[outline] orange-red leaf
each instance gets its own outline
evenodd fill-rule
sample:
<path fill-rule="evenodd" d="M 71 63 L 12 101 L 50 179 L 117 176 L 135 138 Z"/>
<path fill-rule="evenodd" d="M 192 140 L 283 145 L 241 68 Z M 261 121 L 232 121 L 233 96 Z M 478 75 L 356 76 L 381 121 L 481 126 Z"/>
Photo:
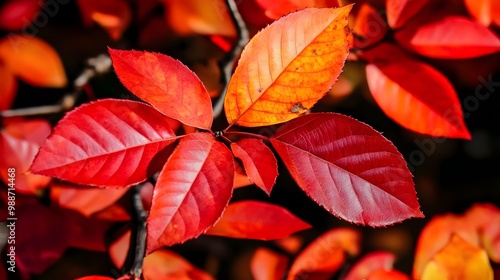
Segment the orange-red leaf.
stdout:
<path fill-rule="evenodd" d="M 391 28 L 398 28 L 404 25 L 406 21 L 416 14 L 422 7 L 426 5 L 429 0 L 386 0 L 387 19 L 388 23 Z"/>
<path fill-rule="evenodd" d="M 124 32 L 127 28 L 132 18 L 132 15 L 129 4 L 125 1 L 121 0 L 108 0 L 104 1 L 98 0 L 77 0 L 80 10 L 85 25 L 90 26 L 95 22 L 97 23 L 105 29 L 113 40 L 119 40 Z"/>
<path fill-rule="evenodd" d="M 394 45 L 388 44 L 382 44 L 363 55 L 371 64 L 366 67 L 368 84 L 373 97 L 382 110 L 392 119 L 404 127 L 420 133 L 443 137 L 470 139 L 470 134 L 465 125 L 459 99 L 452 85 L 445 76 L 435 69 L 428 65 L 411 57 Z"/>
<path fill-rule="evenodd" d="M 365 48 L 374 44 L 378 42 L 384 38 L 388 30 L 387 24 L 378 11 L 368 3 L 362 3 L 355 17 L 355 21 L 354 26 L 352 31 L 356 35 L 354 38 L 354 46 L 360 49 Z"/>
<path fill-rule="evenodd" d="M 129 229 L 122 234 L 111 243 L 109 247 L 108 251 L 110 258 L 114 265 L 118 268 L 122 268 L 126 260 L 130 245 L 130 239 L 132 235 L 132 233 L 130 229 Z"/>
<path fill-rule="evenodd" d="M 492 204 L 475 204 L 466 212 L 465 219 L 466 219 L 465 224 L 472 224 L 476 226 L 476 231 L 479 235 L 479 241 L 488 254 L 491 260 L 497 263 L 500 263 L 500 209 Z"/>
<path fill-rule="evenodd" d="M 438 253 L 434 257 L 426 266 L 423 271 L 421 279 L 423 280 L 444 279 L 478 279 L 493 280 L 493 271 L 485 251 L 461 238 L 460 236 L 454 234 L 446 246 Z"/>
<path fill-rule="evenodd" d="M 319 280 L 323 280 L 330 279 L 333 274 L 342 266 L 346 259 L 346 254 L 355 255 L 359 254 L 360 238 L 360 234 L 355 230 L 347 228 L 336 228 L 325 233 L 316 239 L 310 244 L 300 253 L 292 264 L 288 276 L 288 280 L 302 279 Z"/>
<path fill-rule="evenodd" d="M 396 270 L 392 270 L 378 269 L 370 274 L 367 280 L 410 280 L 410 278 L 406 275 Z"/>
<path fill-rule="evenodd" d="M 122 187 L 129 186 L 143 181 L 156 172 L 156 167 L 153 163 L 156 155 L 168 149 L 168 145 L 174 142 L 177 138 L 169 123 L 169 118 L 161 114 L 152 107 L 144 103 L 121 100 L 106 99 L 83 105 L 67 114 L 58 124 L 49 138 L 39 152 L 31 168 L 32 172 L 58 178 L 79 184 L 99 186 Z"/>
<path fill-rule="evenodd" d="M 428 22 L 426 19 L 413 21 L 404 28 L 395 33 L 395 37 L 398 42 L 407 48 L 427 57 L 447 59 L 453 59 L 472 58 L 490 54 L 500 51 L 500 39 L 496 34 L 486 27 L 465 17 L 459 16 L 451 15 Z"/>
<path fill-rule="evenodd" d="M 236 238 L 244 238 L 264 240 L 270 240 L 284 238 L 298 231 L 310 228 L 310 225 L 304 222 L 292 214 L 286 209 L 282 207 L 264 202 L 246 200 L 237 202 L 230 204 L 218 222 L 211 228 L 207 232 L 207 234 Z"/>
<path fill-rule="evenodd" d="M 93 275 L 91 276 L 86 276 L 75 279 L 77 280 L 117 280 L 114 278 L 103 276 Z"/>
<path fill-rule="evenodd" d="M 264 29 L 253 37 L 242 53 L 239 63 L 229 83 L 224 106 L 228 123 L 251 127 L 269 125 L 287 121 L 295 118 L 309 109 L 321 98 L 325 95 L 337 78 L 341 71 L 348 53 L 348 38 L 347 17 L 352 5 L 336 9 L 322 9 L 310 8 L 289 15 L 280 19 Z"/>
<path fill-rule="evenodd" d="M 288 262 L 288 258 L 286 256 L 265 248 L 261 247 L 257 248 L 253 255 L 251 260 L 250 267 L 252 274 L 255 280 L 275 280 L 282 279 L 287 267 Z"/>
<path fill-rule="evenodd" d="M 134 51 L 126 51 L 109 49 L 115 71 L 122 83 L 134 94 L 150 104 L 163 114 L 178 120 L 185 124 L 196 127 L 206 129 L 210 129 L 212 121 L 212 112 L 211 101 L 208 93 L 201 81 L 192 71 L 180 62 L 168 56 L 157 53 Z"/>
<path fill-rule="evenodd" d="M 271 149 L 264 144 L 263 141 L 256 139 L 243 139 L 235 143 L 231 143 L 231 148 L 235 157 L 239 158 L 242 162 L 249 179 L 265 192 L 269 195 L 275 183 L 278 171 L 277 161 Z"/>
<path fill-rule="evenodd" d="M 15 97 L 15 94 L 17 90 L 17 82 L 13 74 L 5 65 L 1 63 L 1 58 L 0 61 L 0 111 L 10 109 Z"/>
<path fill-rule="evenodd" d="M 66 85 L 67 81 L 63 65 L 56 51 L 47 43 L 35 37 L 11 34 L 0 40 L 0 59 L 10 70 L 14 74 L 33 86 L 44 87 L 62 87 Z"/>
<path fill-rule="evenodd" d="M 284 162 L 292 176 L 305 193 L 335 216 L 354 223 L 373 226 L 382 226 L 395 223 L 411 217 L 423 217 L 416 197 L 411 174 L 408 169 L 405 161 L 394 145 L 371 127 L 347 116 L 331 113 L 315 113 L 302 116 L 283 125 L 278 130 L 270 139 L 272 144 Z"/>
<path fill-rule="evenodd" d="M 236 36 L 236 30 L 232 22 L 230 14 L 224 0 L 201 1 L 197 0 L 162 0 L 165 4 L 165 13 L 166 19 L 170 26 L 177 32 L 183 35 L 201 34 L 220 35 L 232 37 Z"/>
<path fill-rule="evenodd" d="M 233 188 L 234 166 L 232 154 L 226 146 L 207 133 L 193 133 L 185 136 L 174 151 L 160 173 L 154 191 L 151 210 L 148 219 L 148 231 L 147 249 L 149 253 L 161 247 L 181 243 L 198 236 L 204 232 L 218 220 L 230 199 Z"/>
<path fill-rule="evenodd" d="M 36 16 L 39 11 L 42 7 L 45 1 L 33 0 L 10 0 L 5 2 L 0 8 L 0 28 L 5 29 L 11 31 L 16 31 L 20 30 L 24 27 L 31 24 L 32 20 L 37 19 Z"/>
<path fill-rule="evenodd" d="M 372 273 L 379 269 L 383 269 L 388 270 L 392 269 L 394 264 L 395 258 L 394 254 L 387 252 L 381 251 L 379 252 L 372 252 L 363 256 L 360 260 L 356 262 L 349 272 L 345 278 L 345 280 L 350 280 L 367 279 Z"/>
<path fill-rule="evenodd" d="M 485 26 L 489 26 L 493 22 L 495 25 L 500 26 L 500 1 L 496 0 L 465 0 L 466 7 L 471 15 L 479 22 Z"/>
<path fill-rule="evenodd" d="M 266 16 L 272 19 L 277 19 L 290 13 L 305 9 L 306 8 L 333 8 L 339 6 L 339 2 L 336 0 L 256 0 L 256 2 L 265 12 Z"/>
<path fill-rule="evenodd" d="M 187 261 L 181 256 L 173 252 L 163 249 L 155 252 L 145 257 L 143 267 L 143 276 L 145 280 L 170 279 L 175 280 L 179 279 L 180 280 L 212 280 L 213 278 L 207 273 L 197 268 Z"/>

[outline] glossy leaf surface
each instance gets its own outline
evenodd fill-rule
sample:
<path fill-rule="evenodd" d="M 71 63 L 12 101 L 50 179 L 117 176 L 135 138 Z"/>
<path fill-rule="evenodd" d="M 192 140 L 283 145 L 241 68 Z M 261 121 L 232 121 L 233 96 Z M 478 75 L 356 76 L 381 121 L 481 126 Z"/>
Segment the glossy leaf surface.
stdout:
<path fill-rule="evenodd" d="M 109 49 L 115 71 L 123 85 L 140 98 L 149 103 L 159 111 L 167 116 L 171 117 L 180 121 L 185 124 L 196 127 L 206 129 L 210 129 L 212 121 L 212 112 L 211 101 L 208 93 L 203 84 L 195 74 L 179 61 L 165 55 L 157 53 L 134 51 L 126 51 Z"/>
<path fill-rule="evenodd" d="M 155 156 L 170 144 L 176 140 L 175 132 L 169 127 L 168 117 L 163 115 L 147 104 L 131 101 L 106 99 L 88 104 L 83 105 L 67 114 L 58 124 L 38 154 L 31 168 L 32 172 L 55 177 L 72 182 L 86 185 L 124 187 L 143 181 L 158 170 L 150 169 L 150 164 Z"/>
<path fill-rule="evenodd" d="M 357 231 L 347 228 L 336 228 L 325 233 L 316 239 L 303 250 L 295 259 L 290 268 L 287 280 L 303 279 L 320 280 L 330 279 L 344 263 L 346 259 L 346 254 L 356 256 L 359 252 L 360 240 L 361 236 Z"/>
<path fill-rule="evenodd" d="M 184 242 L 200 235 L 216 222 L 220 217 L 232 194 L 233 186 L 234 167 L 232 154 L 226 146 L 207 133 L 196 133 L 186 135 L 179 143 L 160 173 L 154 191 L 151 210 L 148 219 L 148 229 L 147 249 L 149 253 L 158 248 Z"/>
<path fill-rule="evenodd" d="M 292 214 L 286 209 L 280 206 L 264 202 L 246 200 L 248 201 L 241 201 L 230 204 L 219 221 L 211 228 L 207 232 L 208 235 L 213 235 L 237 238 L 243 238 L 263 240 L 272 240 L 286 237 L 298 231 L 310 228 L 310 225 L 301 220 Z"/>
<path fill-rule="evenodd" d="M 305 193 L 335 216 L 356 224 L 375 226 L 382 226 L 392 224 L 413 217 L 423 217 L 417 200 L 411 175 L 402 156 L 392 144 L 378 132 L 367 125 L 349 117 L 333 113 L 317 113 L 302 116 L 283 125 L 278 130 L 270 139 L 272 144 L 284 162 L 292 176 Z"/>
<path fill-rule="evenodd" d="M 275 252 L 266 248 L 262 247 L 257 248 L 253 255 L 251 260 L 250 267 L 252 274 L 255 280 L 273 280 L 282 279 L 283 276 L 287 268 L 288 258 L 284 255 Z"/>
<path fill-rule="evenodd" d="M 35 37 L 29 36 L 16 35 L 12 33 L 0 40 L 0 60 L 9 68 L 11 72 L 18 76 L 29 84 L 38 87 L 64 87 L 67 83 L 66 75 L 61 61 L 56 51 L 47 43 Z"/>
<path fill-rule="evenodd" d="M 231 144 L 231 149 L 234 155 L 241 160 L 249 179 L 269 195 L 275 183 L 278 172 L 278 168 L 277 161 L 271 149 L 264 144 L 263 141 L 256 139 L 243 139 L 239 141 Z"/>
<path fill-rule="evenodd" d="M 404 127 L 417 132 L 434 136 L 470 139 L 470 134 L 465 125 L 461 105 L 456 92 L 452 85 L 445 76 L 431 66 L 412 58 L 402 50 L 392 44 L 382 44 L 363 55 L 370 63 L 366 68 L 368 84 L 372 95 L 379 106 L 389 117 Z M 402 63 L 406 67 L 401 67 Z"/>
<path fill-rule="evenodd" d="M 321 98 L 325 95 L 336 80 L 341 71 L 348 53 L 348 41 L 347 17 L 351 7 L 351 5 L 336 9 L 307 9 L 291 14 L 278 20 L 255 35 L 243 51 L 237 67 L 229 83 L 224 106 L 227 119 L 230 124 L 252 127 L 270 125 L 287 121 L 296 117 L 308 110 Z"/>

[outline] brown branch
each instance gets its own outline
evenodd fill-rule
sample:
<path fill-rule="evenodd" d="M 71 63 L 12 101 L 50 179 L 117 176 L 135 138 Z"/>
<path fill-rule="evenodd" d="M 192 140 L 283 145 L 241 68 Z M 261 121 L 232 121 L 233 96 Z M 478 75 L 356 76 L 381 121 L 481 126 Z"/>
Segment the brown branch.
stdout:
<path fill-rule="evenodd" d="M 145 253 L 146 247 L 146 223 L 148 215 L 148 212 L 145 210 L 141 199 L 140 192 L 142 184 L 134 186 L 132 197 L 133 201 L 133 207 L 135 214 L 136 223 L 137 223 L 136 227 L 135 240 L 131 240 L 131 244 L 130 248 L 135 248 L 134 253 L 133 251 L 134 257 L 133 264 L 130 273 L 136 279 L 140 279 L 142 273 L 143 261 Z"/>

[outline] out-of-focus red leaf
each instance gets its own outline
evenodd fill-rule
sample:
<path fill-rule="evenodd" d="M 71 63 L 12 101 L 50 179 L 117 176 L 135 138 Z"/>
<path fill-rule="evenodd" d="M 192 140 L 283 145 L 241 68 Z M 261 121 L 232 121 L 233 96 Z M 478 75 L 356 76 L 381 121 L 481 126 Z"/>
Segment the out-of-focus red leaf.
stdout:
<path fill-rule="evenodd" d="M 260 29 L 273 22 L 274 20 L 266 16 L 264 9 L 262 9 L 256 1 L 258 0 L 247 0 L 245 1 L 241 1 L 238 6 L 238 9 L 243 18 L 246 23 L 256 28 Z"/>
<path fill-rule="evenodd" d="M 340 8 L 307 9 L 293 13 L 284 17 L 265 28 L 252 38 L 243 51 L 237 67 L 228 85 L 227 94 L 224 101 L 224 108 L 228 123 L 251 127 L 264 126 L 286 122 L 299 116 L 315 105 L 318 100 L 322 98 L 331 87 L 340 73 L 347 57 L 349 48 L 347 38 L 350 32 L 346 27 L 348 15 L 353 5 L 348 5 Z"/>
<path fill-rule="evenodd" d="M 369 126 L 354 119 L 343 115 L 332 113 L 316 113 L 302 116 L 283 125 L 278 130 L 270 139 L 272 144 L 284 162 L 292 176 L 305 193 L 335 216 L 354 223 L 373 226 L 383 226 L 395 223 L 411 217 L 423 217 L 417 200 L 411 173 L 408 169 L 404 159 L 391 142 Z"/>
<path fill-rule="evenodd" d="M 256 139 L 243 139 L 239 141 L 231 144 L 231 148 L 234 155 L 241 160 L 249 179 L 265 192 L 270 195 L 278 174 L 278 170 L 277 161 L 271 149 L 264 144 L 262 140 Z"/>
<path fill-rule="evenodd" d="M 118 268 L 122 268 L 126 260 L 130 245 L 130 239 L 132 235 L 132 233 L 130 229 L 129 229 L 121 235 L 111 243 L 108 250 L 110 258 L 114 265 Z"/>
<path fill-rule="evenodd" d="M 192 71 L 177 60 L 163 54 L 137 51 L 125 51 L 109 49 L 115 71 L 122 83 L 133 93 L 150 104 L 164 114 L 180 121 L 185 124 L 204 129 L 210 129 L 213 114 L 209 94 L 200 80 Z"/>
<path fill-rule="evenodd" d="M 298 11 L 307 8 L 332 8 L 339 7 L 339 2 L 336 0 L 273 0 L 256 0 L 256 2 L 265 12 L 266 16 L 272 19 L 278 19 L 283 16 L 292 12 Z"/>
<path fill-rule="evenodd" d="M 386 0 L 387 20 L 390 27 L 395 29 L 401 27 L 422 8 L 422 7 L 426 5 L 429 0 Z"/>
<path fill-rule="evenodd" d="M 365 53 L 363 57 L 371 63 L 366 67 L 368 84 L 373 97 L 382 110 L 392 119 L 404 127 L 420 133 L 442 137 L 446 137 L 470 139 L 470 135 L 464 122 L 460 102 L 452 85 L 444 75 L 430 66 L 411 57 L 394 45 L 388 44 L 382 44 Z"/>
<path fill-rule="evenodd" d="M 67 248 L 70 232 L 65 230 L 61 230 L 62 221 L 60 213 L 54 209 L 48 208 L 37 203 L 33 203 L 24 207 L 16 208 L 17 221 L 15 221 L 15 227 L 16 237 L 15 242 L 16 265 L 19 270 L 27 272 L 31 274 L 40 274 L 59 259 Z"/>
<path fill-rule="evenodd" d="M 381 251 L 369 253 L 365 255 L 358 261 L 354 265 L 346 276 L 344 280 L 352 280 L 367 279 L 371 274 L 373 272 L 379 269 L 383 269 L 388 270 L 392 269 L 394 264 L 395 258 L 394 254 L 388 252 Z"/>
<path fill-rule="evenodd" d="M 443 249 L 433 257 L 431 261 L 424 268 L 421 279 L 423 280 L 446 279 L 484 279 L 493 280 L 493 271 L 485 251 L 475 245 L 468 242 L 457 235 L 453 234 L 449 241 Z"/>
<path fill-rule="evenodd" d="M 52 183 L 50 197 L 55 203 L 61 207 L 74 210 L 88 217 L 95 213 L 100 211 L 113 204 L 128 191 L 124 188 L 120 189 L 97 189 L 93 187 L 89 187 L 73 186 L 66 183 L 56 183 Z"/>
<path fill-rule="evenodd" d="M 405 47 L 422 55 L 433 58 L 452 59 L 473 58 L 494 53 L 500 51 L 500 39 L 488 28 L 463 16 L 450 15 L 430 21 L 425 19 L 412 21 L 404 28 L 396 32 L 394 36 L 398 42 Z"/>
<path fill-rule="evenodd" d="M 68 246 L 82 249 L 102 252 L 106 252 L 105 237 L 106 233 L 113 223 L 110 222 L 90 219 L 74 211 L 62 209 L 59 212 L 60 219 L 64 222 L 59 225 L 59 229 L 53 229 L 59 231 L 64 223 L 64 230 L 68 232 Z"/>
<path fill-rule="evenodd" d="M 162 0 L 165 4 L 165 14 L 168 24 L 178 33 L 182 35 L 202 34 L 203 35 L 220 35 L 232 37 L 236 36 L 236 30 L 232 22 L 231 17 L 226 4 L 224 0 L 201 1 L 195 0 L 185 0 L 181 1 L 175 0 Z"/>
<path fill-rule="evenodd" d="M 288 275 L 288 280 L 302 279 L 319 280 L 323 280 L 330 279 L 333 274 L 342 266 L 346 258 L 346 254 L 355 256 L 359 253 L 360 245 L 360 234 L 355 230 L 347 228 L 336 228 L 325 233 L 316 239 L 303 250 L 297 257 L 291 266 Z"/>
<path fill-rule="evenodd" d="M 131 219 L 130 215 L 128 214 L 126 209 L 122 206 L 118 204 L 113 204 L 97 212 L 93 213 L 90 217 L 90 218 L 99 220 L 108 221 L 118 222 L 121 221 L 130 221 Z"/>
<path fill-rule="evenodd" d="M 464 1 L 469 12 L 476 20 L 485 26 L 489 26 L 492 22 L 493 23 L 498 26 L 500 26 L 500 1 L 496 0 L 466 0 Z"/>
<path fill-rule="evenodd" d="M 120 187 L 130 186 L 144 180 L 158 170 L 149 170 L 149 164 L 160 151 L 176 140 L 175 134 L 169 125 L 166 117 L 147 104 L 131 101 L 106 99 L 81 106 L 67 114 L 58 124 L 36 157 L 30 170 L 36 173 L 55 177 L 72 182 L 86 185 Z"/>
<path fill-rule="evenodd" d="M 354 38 L 354 47 L 361 49 L 368 47 L 378 42 L 383 39 L 386 34 L 388 30 L 387 24 L 378 11 L 368 3 L 362 3 L 356 14 L 355 19 L 354 25 L 352 30 L 355 35 Z"/>
<path fill-rule="evenodd" d="M 214 279 L 209 274 L 197 268 L 187 261 L 184 258 L 177 254 L 167 250 L 161 249 L 145 257 L 143 267 L 143 276 L 145 280 L 169 279 L 210 280 Z"/>
<path fill-rule="evenodd" d="M 255 280 L 273 280 L 282 279 L 283 276 L 287 268 L 288 260 L 286 256 L 265 248 L 261 247 L 257 248 L 253 255 L 251 260 L 250 267 L 252 274 Z"/>
<path fill-rule="evenodd" d="M 264 240 L 270 240 L 284 238 L 298 231 L 310 228 L 310 225 L 296 217 L 283 207 L 264 202 L 247 200 L 237 202 L 230 204 L 220 219 L 213 227 L 208 230 L 206 234 L 237 238 L 244 238 Z"/>
<path fill-rule="evenodd" d="M 47 121 L 41 120 L 32 120 L 28 121 L 15 122 L 8 125 L 5 129 L 0 132 L 0 163 L 0 176 L 7 185 L 9 177 L 8 172 L 8 168 L 15 168 L 15 180 L 16 190 L 23 193 L 32 194 L 36 193 L 38 189 L 47 187 L 51 179 L 49 177 L 30 174 L 28 171 L 30 166 L 44 139 L 49 135 L 51 128 Z"/>
<path fill-rule="evenodd" d="M 104 276 L 84 276 L 86 277 L 82 277 L 75 280 L 115 280 L 115 278 L 108 277 Z"/>
<path fill-rule="evenodd" d="M 476 226 L 476 231 L 479 235 L 479 241 L 488 254 L 491 260 L 497 263 L 500 263 L 500 209 L 494 205 L 490 204 L 475 204 L 466 212 L 465 219 L 467 224 L 472 224 Z"/>
<path fill-rule="evenodd" d="M 398 271 L 394 270 L 392 270 L 378 269 L 370 274 L 367 280 L 410 280 L 410 278 L 406 275 Z"/>
<path fill-rule="evenodd" d="M 62 87 L 66 85 L 67 81 L 63 65 L 56 51 L 47 43 L 35 37 L 11 34 L 0 40 L 0 60 L 9 68 L 11 72 L 31 85 L 41 87 Z"/>
<path fill-rule="evenodd" d="M 300 250 L 302 246 L 304 241 L 303 238 L 293 235 L 288 237 L 274 241 L 278 246 L 287 252 L 293 255 L 294 255 Z"/>
<path fill-rule="evenodd" d="M 226 146 L 207 133 L 193 133 L 183 137 L 160 173 L 154 191 L 152 205 L 148 219 L 148 227 L 147 252 L 150 253 L 158 248 L 184 242 L 200 235 L 216 222 L 220 217 L 231 197 L 233 188 L 234 166 L 232 154 Z"/>
<path fill-rule="evenodd" d="M 0 62 L 0 111 L 10 109 L 15 97 L 15 94 L 17 90 L 17 82 L 14 76 L 8 68 Z"/>
<path fill-rule="evenodd" d="M 130 23 L 132 16 L 131 10 L 128 2 L 123 0 L 108 0 L 104 1 L 98 0 L 78 0 L 77 2 L 80 8 L 80 11 L 85 25 L 90 26 L 95 22 L 104 28 L 113 40 L 119 40 Z"/>
<path fill-rule="evenodd" d="M 30 24 L 36 16 L 41 8 L 44 4 L 45 0 L 9 0 L 4 3 L 0 8 L 0 29 L 4 29 L 10 31 L 19 31 L 24 27 Z"/>
<path fill-rule="evenodd" d="M 150 182 L 147 182 L 143 184 L 140 190 L 140 195 L 144 210 L 147 211 L 149 211 L 151 207 L 152 203 L 152 199 L 153 195 L 154 187 Z"/>

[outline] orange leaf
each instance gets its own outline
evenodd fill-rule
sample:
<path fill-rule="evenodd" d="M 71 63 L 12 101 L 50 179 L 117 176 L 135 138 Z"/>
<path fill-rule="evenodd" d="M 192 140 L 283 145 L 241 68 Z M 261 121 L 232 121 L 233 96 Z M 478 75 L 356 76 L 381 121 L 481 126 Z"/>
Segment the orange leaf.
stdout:
<path fill-rule="evenodd" d="M 17 90 L 17 83 L 14 76 L 7 67 L 0 62 L 0 111 L 10 109 L 12 104 L 14 100 L 15 94 Z"/>
<path fill-rule="evenodd" d="M 402 126 L 417 132 L 442 137 L 448 137 L 470 139 L 470 135 L 464 123 L 463 114 L 458 97 L 452 85 L 445 76 L 435 69 L 428 65 L 412 58 L 394 45 L 388 44 L 382 44 L 363 55 L 370 63 L 367 67 L 367 79 L 370 90 L 376 102 L 387 115 Z"/>
<path fill-rule="evenodd" d="M 105 1 L 97 0 L 78 0 L 78 5 L 79 5 L 83 20 L 85 25 L 90 26 L 95 22 L 104 28 L 113 40 L 119 40 L 130 23 L 132 16 L 130 8 L 127 1 L 119 0 L 109 0 Z"/>
<path fill-rule="evenodd" d="M 340 267 L 346 260 L 345 254 L 356 255 L 359 253 L 360 234 L 355 230 L 347 228 L 336 228 L 325 233 L 311 243 L 297 256 L 290 269 L 287 280 L 302 279 L 316 280 L 319 279 L 329 279 Z"/>
<path fill-rule="evenodd" d="M 479 233 L 480 243 L 488 254 L 491 260 L 497 263 L 500 263 L 500 209 L 492 204 L 476 204 L 465 213 L 466 223 L 475 225 L 477 229 L 475 230 Z"/>
<path fill-rule="evenodd" d="M 352 280 L 365 279 L 369 276 L 374 272 L 379 269 L 389 270 L 393 268 L 395 258 L 394 254 L 387 252 L 381 251 L 379 252 L 374 252 L 367 254 L 360 259 L 351 269 L 345 278 L 345 280 Z"/>
<path fill-rule="evenodd" d="M 273 23 L 254 36 L 242 53 L 239 63 L 229 83 L 224 106 L 228 123 L 251 127 L 270 125 L 287 121 L 295 118 L 309 109 L 330 89 L 340 73 L 348 53 L 348 41 L 347 17 L 352 5 L 336 9 L 319 9 L 311 8 L 290 14 Z"/>
<path fill-rule="evenodd" d="M 500 1 L 496 0 L 465 0 L 466 7 L 471 15 L 479 22 L 485 26 L 489 26 L 493 22 L 495 25 L 500 26 Z"/>
<path fill-rule="evenodd" d="M 197 0 L 162 0 L 165 4 L 165 14 L 168 24 L 178 33 L 183 35 L 200 34 L 220 35 L 232 37 L 236 36 L 236 30 L 232 22 L 231 18 L 224 0 L 201 1 Z"/>
<path fill-rule="evenodd" d="M 387 24 L 384 20 L 379 12 L 373 7 L 367 3 L 362 3 L 355 17 L 355 21 L 353 29 L 353 33 L 357 35 L 354 38 L 354 46 L 357 48 L 365 48 L 374 44 L 382 40 L 385 36 L 388 30 Z"/>
<path fill-rule="evenodd" d="M 485 251 L 454 234 L 446 246 L 437 254 L 433 258 L 426 266 L 424 269 L 421 280 L 450 279 L 476 279 L 493 280 L 493 271 Z"/>
<path fill-rule="evenodd" d="M 143 276 L 145 280 L 168 279 L 212 280 L 213 279 L 210 275 L 194 266 L 179 255 L 168 250 L 160 249 L 144 258 L 143 271 Z"/>
<path fill-rule="evenodd" d="M 282 279 L 287 267 L 288 259 L 287 257 L 283 255 L 262 247 L 257 249 L 252 257 L 250 267 L 252 274 L 255 280 L 271 280 Z"/>
<path fill-rule="evenodd" d="M 41 87 L 62 87 L 67 84 L 67 80 L 61 60 L 55 50 L 47 43 L 35 37 L 24 36 L 12 34 L 0 40 L 0 58 L 11 71 L 31 85 Z"/>

